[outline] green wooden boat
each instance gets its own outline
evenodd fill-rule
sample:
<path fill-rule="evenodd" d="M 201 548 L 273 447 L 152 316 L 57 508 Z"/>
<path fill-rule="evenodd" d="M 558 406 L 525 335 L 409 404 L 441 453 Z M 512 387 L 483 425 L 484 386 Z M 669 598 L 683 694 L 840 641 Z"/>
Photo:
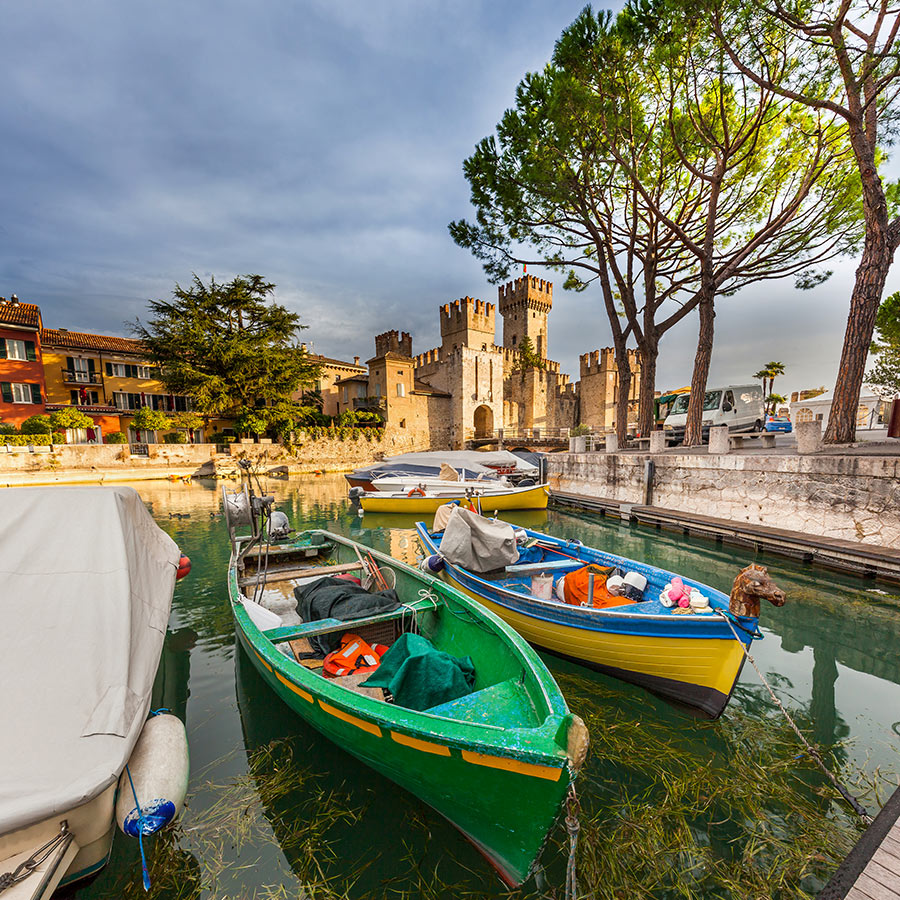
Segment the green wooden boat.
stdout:
<path fill-rule="evenodd" d="M 279 542 L 277 557 L 267 557 L 258 537 L 237 537 L 232 529 L 233 552 L 228 573 L 229 594 L 238 639 L 266 683 L 289 707 L 329 739 L 409 791 L 449 820 L 477 847 L 509 886 L 520 885 L 532 872 L 548 832 L 586 755 L 588 739 L 584 723 L 570 712 L 552 676 L 530 646 L 498 618 L 455 589 L 388 556 L 326 531 L 303 532 L 294 538 L 295 557 L 290 552 L 291 543 Z M 351 631 L 371 642 L 386 643 L 408 630 L 416 630 L 442 651 L 473 658 L 476 674 L 474 693 L 429 710 L 415 711 L 384 700 L 381 691 L 359 686 L 360 676 L 325 678 L 319 669 L 308 669 L 295 658 L 296 644 L 316 634 Z M 271 609 L 279 595 L 289 604 L 294 586 L 315 575 L 371 569 L 368 554 L 390 584 L 393 580 L 403 606 L 397 611 L 346 623 L 331 619 L 281 626 L 261 613 L 254 596 Z"/>

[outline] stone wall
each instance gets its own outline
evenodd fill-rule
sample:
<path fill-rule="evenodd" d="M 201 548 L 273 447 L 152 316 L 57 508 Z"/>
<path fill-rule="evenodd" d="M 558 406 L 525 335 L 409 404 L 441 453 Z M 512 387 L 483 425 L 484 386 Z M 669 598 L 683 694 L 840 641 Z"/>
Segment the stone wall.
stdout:
<path fill-rule="evenodd" d="M 237 458 L 244 456 L 263 466 L 287 466 L 290 472 L 311 472 L 327 470 L 349 470 L 411 448 L 402 441 L 392 441 L 390 437 L 377 441 L 324 439 L 302 441 L 293 455 L 280 444 L 231 444 L 228 453 L 217 453 L 217 446 L 211 444 L 177 445 L 165 444 L 149 445 L 149 457 L 131 455 L 128 445 L 61 445 L 37 448 L 33 453 L 24 448 L 12 448 L 8 453 L 0 444 L 0 481 L 5 474 L 51 476 L 58 473 L 84 471 L 102 473 L 114 473 L 118 470 L 157 472 L 161 478 L 169 471 L 193 472 L 205 466 L 205 472 L 233 468 Z"/>
<path fill-rule="evenodd" d="M 890 547 L 900 547 L 900 457 L 854 456 L 715 456 L 668 454 L 652 456 L 655 464 L 651 500 L 654 506 L 748 523 L 804 532 L 839 539 L 879 544 Z M 548 457 L 550 483 L 557 490 L 608 498 L 622 502 L 644 504 L 646 454 L 610 454 L 591 452 L 552 454 Z"/>

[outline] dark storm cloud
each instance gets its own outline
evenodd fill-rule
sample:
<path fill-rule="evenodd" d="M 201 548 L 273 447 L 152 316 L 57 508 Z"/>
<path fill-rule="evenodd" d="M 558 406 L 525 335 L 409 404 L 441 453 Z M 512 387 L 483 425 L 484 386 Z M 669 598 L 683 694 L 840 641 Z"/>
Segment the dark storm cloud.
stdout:
<path fill-rule="evenodd" d="M 177 281 L 256 272 L 277 283 L 279 300 L 298 311 L 309 328 L 303 335 L 320 352 L 345 358 L 371 355 L 374 334 L 389 327 L 412 331 L 416 353 L 438 343 L 437 306 L 462 296 L 497 297 L 474 259 L 451 243 L 446 223 L 471 214 L 461 163 L 511 103 L 520 77 L 544 65 L 561 30 L 578 14 L 583 1 L 565 2 L 307 2 L 82 2 L 33 2 L 4 6 L 4 90 L 0 92 L 0 120 L 3 126 L 0 292 L 40 304 L 47 325 L 119 333 L 144 310 L 147 298 L 166 296 Z M 789 284 L 761 291 L 755 301 L 729 297 L 719 316 L 713 375 L 730 380 L 772 358 L 785 360 L 804 384 L 832 381 L 848 297 L 847 272 L 810 295 L 797 295 Z M 579 353 L 609 344 L 609 332 L 596 295 L 566 295 L 558 285 L 551 322 L 550 352 L 577 378 Z M 696 325 L 689 319 L 665 341 L 659 386 L 683 384 L 690 376 Z M 807 345 L 809 316 L 823 335 L 814 348 Z"/>

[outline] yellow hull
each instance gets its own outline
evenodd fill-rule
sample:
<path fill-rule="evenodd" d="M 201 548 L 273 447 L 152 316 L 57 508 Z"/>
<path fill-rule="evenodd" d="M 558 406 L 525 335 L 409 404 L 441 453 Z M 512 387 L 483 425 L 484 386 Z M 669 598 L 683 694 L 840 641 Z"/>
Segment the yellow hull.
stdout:
<path fill-rule="evenodd" d="M 365 512 L 400 513 L 413 515 L 432 514 L 441 506 L 451 501 L 455 498 L 422 496 L 418 495 L 408 496 L 391 495 L 380 492 L 368 492 L 358 501 Z M 521 509 L 546 509 L 548 504 L 549 490 L 546 486 L 541 485 L 531 488 L 523 489 L 480 496 L 481 511 L 485 515 L 493 515 L 494 511 Z M 473 500 L 477 508 L 479 498 Z"/>
<path fill-rule="evenodd" d="M 445 575 L 458 588 L 481 603 L 509 624 L 529 642 L 553 653 L 614 675 L 685 703 L 699 707 L 712 716 L 718 716 L 726 704 L 743 665 L 744 654 L 737 640 L 656 637 L 587 630 L 537 619 L 509 609 L 472 592 Z"/>

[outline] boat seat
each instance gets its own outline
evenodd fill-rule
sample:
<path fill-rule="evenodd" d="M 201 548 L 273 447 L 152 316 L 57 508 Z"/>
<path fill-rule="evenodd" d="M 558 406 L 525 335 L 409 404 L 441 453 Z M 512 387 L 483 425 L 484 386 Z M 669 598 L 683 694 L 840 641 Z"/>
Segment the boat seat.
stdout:
<path fill-rule="evenodd" d="M 425 711 L 429 714 L 476 723 L 516 727 L 536 726 L 540 723 L 537 718 L 531 700 L 523 683 L 517 679 L 508 679 Z"/>
<path fill-rule="evenodd" d="M 287 641 L 340 631 L 355 630 L 371 624 L 400 620 L 410 615 L 411 610 L 417 613 L 435 609 L 441 605 L 441 601 L 422 599 L 414 603 L 402 606 L 396 610 L 367 617 L 350 620 L 341 620 L 334 618 L 321 619 L 296 625 L 291 625 L 265 630 L 262 634 L 274 643 Z"/>

